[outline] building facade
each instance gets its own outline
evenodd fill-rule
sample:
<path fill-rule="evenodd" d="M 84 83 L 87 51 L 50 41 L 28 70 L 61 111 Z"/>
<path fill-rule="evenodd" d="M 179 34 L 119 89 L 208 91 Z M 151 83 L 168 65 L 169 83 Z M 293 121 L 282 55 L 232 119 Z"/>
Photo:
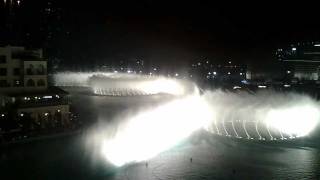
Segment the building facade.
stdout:
<path fill-rule="evenodd" d="M 42 91 L 46 90 L 48 85 L 47 80 L 47 62 L 43 58 L 41 49 L 32 50 L 28 50 L 23 47 L 15 47 L 7 46 L 5 47 L 0 47 L 0 92 L 25 92 Z"/>
<path fill-rule="evenodd" d="M 279 48 L 276 53 L 277 58 L 282 64 L 282 69 L 286 75 L 287 78 L 294 78 L 300 80 L 319 80 L 320 70 L 320 43 L 314 42 L 305 42 L 301 43 L 293 44 L 285 48 Z"/>
<path fill-rule="evenodd" d="M 67 92 L 55 87 L 48 87 L 47 66 L 47 61 L 43 58 L 42 49 L 27 49 L 23 47 L 17 47 L 7 46 L 5 47 L 0 47 L 0 130 L 0 135 L 4 136 L 7 140 L 13 137 L 12 132 L 23 134 L 23 136 L 30 136 L 40 132 L 42 133 L 59 130 L 64 130 L 70 126 L 70 109 L 67 96 Z"/>

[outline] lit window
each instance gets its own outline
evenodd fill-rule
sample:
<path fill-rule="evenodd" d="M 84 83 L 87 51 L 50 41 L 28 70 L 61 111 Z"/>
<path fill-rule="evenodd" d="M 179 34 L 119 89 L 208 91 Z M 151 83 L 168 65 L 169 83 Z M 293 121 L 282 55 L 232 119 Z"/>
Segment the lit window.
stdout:
<path fill-rule="evenodd" d="M 13 81 L 14 85 L 15 86 L 20 86 L 21 85 L 20 80 L 15 80 Z"/>

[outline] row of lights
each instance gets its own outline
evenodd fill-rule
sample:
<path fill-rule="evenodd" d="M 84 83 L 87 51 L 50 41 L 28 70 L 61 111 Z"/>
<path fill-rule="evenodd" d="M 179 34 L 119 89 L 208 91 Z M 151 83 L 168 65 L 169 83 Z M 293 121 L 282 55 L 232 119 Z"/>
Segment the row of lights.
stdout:
<path fill-rule="evenodd" d="M 49 114 L 47 111 L 45 114 L 44 112 L 44 116 L 48 116 Z M 20 113 L 20 116 L 23 117 L 24 117 L 24 113 Z M 58 108 L 57 112 L 61 112 L 60 108 L 59 110 Z M 1 114 L 2 117 L 4 117 L 4 114 Z"/>
<path fill-rule="evenodd" d="M 136 71 L 128 70 L 127 73 L 129 74 L 133 73 L 136 74 L 137 72 Z M 141 69 L 139 72 L 140 74 L 144 72 L 142 70 Z M 157 68 L 153 68 L 153 71 L 157 71 Z M 116 70 L 114 71 L 112 72 L 114 73 L 118 73 L 118 71 Z M 151 72 L 149 72 L 149 74 L 154 74 Z"/>
<path fill-rule="evenodd" d="M 208 72 L 209 75 L 214 74 L 212 75 L 217 75 L 217 72 L 212 72 L 214 73 Z M 240 74 L 239 72 L 240 76 L 241 76 L 245 74 L 241 72 Z M 226 73 L 229 75 L 232 73 L 230 72 Z"/>
<path fill-rule="evenodd" d="M 53 97 L 51 96 L 43 96 L 42 98 L 44 99 L 50 99 Z M 35 96 L 34 99 L 36 100 L 40 100 L 41 99 L 41 97 Z M 24 97 L 24 100 L 31 100 L 31 98 L 29 97 Z M 55 95 L 56 98 L 60 98 L 60 96 L 59 95 Z"/>

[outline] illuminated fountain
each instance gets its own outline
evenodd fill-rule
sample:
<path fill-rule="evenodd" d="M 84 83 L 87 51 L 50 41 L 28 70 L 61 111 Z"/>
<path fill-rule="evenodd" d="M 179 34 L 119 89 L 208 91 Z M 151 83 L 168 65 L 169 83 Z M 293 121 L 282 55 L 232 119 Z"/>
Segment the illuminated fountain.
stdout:
<path fill-rule="evenodd" d="M 109 161 L 118 166 L 122 165 L 129 162 L 137 162 L 146 160 L 155 156 L 161 152 L 173 147 L 178 142 L 187 137 L 196 130 L 201 128 L 203 124 L 207 124 L 210 120 L 212 113 L 205 101 L 202 100 L 200 96 L 188 96 L 181 99 L 175 100 L 164 105 L 156 108 L 149 111 L 143 112 L 129 119 L 129 121 L 115 135 L 102 141 L 102 152 Z M 198 118 L 200 114 L 202 118 Z M 194 106 L 198 107 L 200 108 L 194 108 Z"/>
<path fill-rule="evenodd" d="M 171 148 L 197 130 L 204 129 L 211 133 L 250 140 L 284 140 L 306 136 L 315 128 L 319 121 L 320 115 L 318 104 L 309 97 L 291 94 L 280 94 L 273 92 L 270 94 L 262 94 L 252 95 L 248 94 L 242 95 L 233 94 L 220 91 L 208 92 L 203 95 L 196 93 L 186 96 L 150 110 L 141 112 L 127 120 L 123 127 L 118 129 L 117 132 L 110 136 L 102 136 L 101 142 L 101 152 L 109 161 L 118 166 L 132 162 L 140 162 L 151 158 L 162 152 Z"/>
<path fill-rule="evenodd" d="M 253 95 L 245 93 L 239 95 L 239 94 L 228 93 L 220 91 L 213 92 L 208 92 L 203 96 L 206 96 L 206 100 L 213 102 L 215 100 L 219 104 L 211 103 L 213 109 L 221 113 L 208 128 L 209 131 L 216 134 L 221 135 L 252 140 L 281 140 L 292 139 L 305 136 L 309 134 L 314 129 L 318 123 L 320 118 L 319 106 L 317 102 L 307 96 L 292 94 L 286 94 L 271 92 L 263 92 Z"/>
<path fill-rule="evenodd" d="M 94 94 L 100 95 L 123 96 L 146 95 L 151 95 L 163 93 L 167 94 L 178 95 L 182 95 L 185 93 L 186 87 L 194 87 L 191 83 L 185 81 L 165 78 L 163 77 L 155 77 L 135 75 L 127 76 L 121 76 L 117 78 L 111 76 L 101 75 L 98 75 L 90 77 L 89 83 L 93 90 Z"/>
<path fill-rule="evenodd" d="M 116 128 L 111 126 L 101 131 L 95 130 L 93 134 L 89 137 L 89 141 L 94 141 L 97 148 L 106 159 L 115 165 L 120 166 L 127 163 L 145 161 L 173 147 L 197 130 L 202 129 L 214 134 L 249 140 L 278 140 L 282 141 L 302 137 L 310 134 L 318 124 L 320 117 L 319 103 L 307 96 L 294 94 L 286 94 L 267 91 L 258 93 L 253 95 L 247 93 L 237 94 L 218 90 L 214 91 L 208 91 L 201 95 L 196 87 L 190 82 L 167 78 L 117 74 L 109 73 L 88 73 L 78 75 L 72 74 L 66 74 L 59 76 L 61 85 L 67 85 L 66 80 L 82 86 L 92 87 L 94 94 L 105 95 L 146 95 L 151 94 L 166 93 L 179 96 L 166 104 L 144 110 L 130 116 L 122 116 L 124 123 L 120 126 Z M 71 79 L 76 77 L 79 78 L 74 81 Z"/>
<path fill-rule="evenodd" d="M 69 87 L 86 87 L 91 89 L 93 93 L 97 95 L 116 96 L 126 96 L 147 95 L 151 95 L 165 93 L 163 94 L 182 95 L 194 91 L 195 85 L 189 81 L 174 79 L 167 78 L 159 76 L 140 75 L 136 74 L 116 73 L 91 72 L 85 73 L 69 72 L 64 73 L 59 73 L 54 75 L 54 81 L 56 86 Z"/>

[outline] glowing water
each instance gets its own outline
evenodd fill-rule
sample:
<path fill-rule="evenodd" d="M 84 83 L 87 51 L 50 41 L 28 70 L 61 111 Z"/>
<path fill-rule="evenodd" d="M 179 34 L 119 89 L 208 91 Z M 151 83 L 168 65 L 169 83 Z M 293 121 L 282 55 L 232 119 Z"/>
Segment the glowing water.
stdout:
<path fill-rule="evenodd" d="M 189 96 L 182 99 L 176 100 L 167 104 L 154 109 L 150 111 L 143 112 L 130 119 L 123 129 L 117 132 L 113 138 L 103 141 L 102 152 L 109 161 L 119 166 L 129 162 L 137 162 L 149 159 L 173 146 L 178 142 L 187 137 L 193 132 L 209 122 L 212 115 L 208 105 L 202 100 L 200 96 Z"/>
<path fill-rule="evenodd" d="M 103 95 L 119 96 L 136 95 L 152 95 L 162 93 L 170 94 L 175 95 L 182 95 L 189 92 L 194 90 L 194 84 L 188 81 L 168 78 L 160 76 L 154 76 L 134 74 L 116 73 L 92 72 L 83 73 L 73 72 L 66 72 L 64 73 L 59 73 L 54 75 L 54 81 L 56 86 L 72 86 L 87 87 L 91 87 L 94 94 Z"/>
<path fill-rule="evenodd" d="M 104 139 L 102 143 L 102 153 L 109 161 L 118 166 L 128 163 L 143 161 L 153 157 L 162 152 L 172 147 L 198 129 L 203 128 L 211 132 L 216 133 L 214 130 L 217 123 L 223 123 L 224 118 L 225 119 L 234 123 L 234 119 L 250 119 L 260 123 L 260 126 L 268 126 L 270 135 L 275 131 L 280 132 L 289 137 L 300 137 L 309 134 L 316 126 L 320 118 L 320 112 L 317 103 L 308 97 L 295 95 L 293 100 L 292 95 L 276 94 L 278 93 L 251 95 L 247 94 L 243 95 L 239 95 L 227 93 L 220 91 L 206 93 L 202 96 L 196 93 L 174 101 L 151 110 L 145 112 L 141 112 L 135 116 L 129 119 L 124 128 L 118 129 L 117 133 L 112 137 Z M 258 132 L 256 128 L 246 129 L 246 120 L 240 120 L 243 124 L 248 139 L 252 139 L 252 132 Z M 225 128 L 226 135 L 229 135 Z"/>
<path fill-rule="evenodd" d="M 212 133 L 240 138 L 263 140 L 274 140 L 300 137 L 308 135 L 318 124 L 320 117 L 320 112 L 318 103 L 309 97 L 295 94 L 285 94 L 273 92 L 268 92 L 258 93 L 254 95 L 246 93 L 238 94 L 219 91 L 209 91 L 200 96 L 197 90 L 189 91 L 194 87 L 192 83 L 183 83 L 183 81 L 158 77 L 149 77 L 134 75 L 107 73 L 85 73 L 83 74 L 68 73 L 60 74 L 55 78 L 57 85 L 66 85 L 91 86 L 97 94 L 105 92 L 107 87 L 111 87 L 116 89 L 115 91 L 131 89 L 149 94 L 166 93 L 177 95 L 184 95 L 164 105 L 140 112 L 128 118 L 123 117 L 125 123 L 115 130 L 109 132 L 109 129 L 100 134 L 93 133 L 91 140 L 95 142 L 97 147 L 105 158 L 112 163 L 118 166 L 128 163 L 143 161 L 153 157 L 162 152 L 174 146 L 179 142 L 186 138 L 195 131 L 202 128 Z"/>

